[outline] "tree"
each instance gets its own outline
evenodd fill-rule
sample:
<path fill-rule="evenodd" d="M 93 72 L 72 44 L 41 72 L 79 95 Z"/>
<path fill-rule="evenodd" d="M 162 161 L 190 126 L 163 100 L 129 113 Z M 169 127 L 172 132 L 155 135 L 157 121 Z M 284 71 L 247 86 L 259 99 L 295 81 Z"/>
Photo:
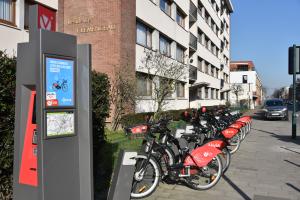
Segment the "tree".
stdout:
<path fill-rule="evenodd" d="M 155 112 L 154 117 L 155 118 L 159 117 L 164 108 L 168 103 L 167 99 L 170 95 L 174 93 L 176 88 L 176 84 L 186 80 L 188 77 L 188 67 L 184 64 L 177 61 L 171 59 L 167 56 L 160 53 L 156 51 L 152 51 L 144 49 L 145 56 L 142 60 L 142 66 L 139 67 L 139 69 L 147 74 L 147 80 L 151 81 L 153 85 L 153 93 L 151 97 L 154 103 L 153 108 L 155 108 Z"/>
<path fill-rule="evenodd" d="M 240 104 L 239 103 L 239 98 L 238 100 L 240 94 L 241 95 L 243 92 L 244 91 L 241 85 L 239 84 L 232 84 L 231 89 L 232 93 L 235 94 L 236 98 L 236 105 Z"/>
<path fill-rule="evenodd" d="M 118 127 L 120 123 L 120 121 L 123 115 L 126 114 L 126 111 L 134 108 L 137 101 L 136 89 L 136 85 L 135 72 L 134 74 L 130 74 L 131 70 L 132 72 L 132 68 L 128 63 L 124 66 L 122 66 L 116 69 L 114 76 L 111 82 L 110 99 L 112 106 L 113 106 L 112 111 L 113 115 L 112 116 L 112 129 L 115 131 Z"/>

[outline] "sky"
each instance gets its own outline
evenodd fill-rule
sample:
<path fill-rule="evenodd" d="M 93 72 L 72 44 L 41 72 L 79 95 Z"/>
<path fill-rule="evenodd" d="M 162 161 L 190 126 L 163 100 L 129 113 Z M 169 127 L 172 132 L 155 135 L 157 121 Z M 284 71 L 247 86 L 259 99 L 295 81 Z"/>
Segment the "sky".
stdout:
<path fill-rule="evenodd" d="M 295 44 L 300 46 L 300 0 L 232 0 L 234 11 L 231 16 L 231 60 L 252 60 L 263 82 L 263 86 L 267 88 L 268 95 L 272 94 L 273 90 L 284 86 L 289 86 L 292 82 L 292 76 L 288 74 L 288 47 Z"/>

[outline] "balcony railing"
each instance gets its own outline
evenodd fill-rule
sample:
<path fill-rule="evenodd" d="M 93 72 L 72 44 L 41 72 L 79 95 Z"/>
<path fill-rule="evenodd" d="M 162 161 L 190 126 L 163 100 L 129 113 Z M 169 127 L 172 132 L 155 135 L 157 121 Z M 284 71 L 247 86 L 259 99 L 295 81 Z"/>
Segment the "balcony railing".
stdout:
<path fill-rule="evenodd" d="M 197 51 L 197 37 L 195 36 L 191 33 L 190 34 L 190 38 L 189 45 L 191 49 L 192 47 L 192 50 Z"/>
<path fill-rule="evenodd" d="M 193 66 L 194 65 L 189 65 L 189 80 L 194 81 L 198 80 L 197 79 L 197 67 Z"/>

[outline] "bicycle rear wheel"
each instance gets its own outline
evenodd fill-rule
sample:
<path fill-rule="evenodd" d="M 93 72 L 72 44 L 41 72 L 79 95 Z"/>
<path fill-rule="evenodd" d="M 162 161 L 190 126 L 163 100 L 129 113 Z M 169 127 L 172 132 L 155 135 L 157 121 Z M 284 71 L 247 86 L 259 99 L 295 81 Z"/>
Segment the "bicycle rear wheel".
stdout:
<path fill-rule="evenodd" d="M 221 160 L 218 154 L 217 156 L 212 159 L 210 163 L 207 164 L 207 166 L 200 168 L 192 169 L 190 170 L 195 172 L 194 173 L 190 172 L 192 173 L 190 177 L 186 178 L 186 181 L 187 185 L 194 189 L 199 190 L 206 190 L 211 188 L 217 184 L 217 183 L 220 179 L 222 175 L 222 171 L 223 169 Z"/>

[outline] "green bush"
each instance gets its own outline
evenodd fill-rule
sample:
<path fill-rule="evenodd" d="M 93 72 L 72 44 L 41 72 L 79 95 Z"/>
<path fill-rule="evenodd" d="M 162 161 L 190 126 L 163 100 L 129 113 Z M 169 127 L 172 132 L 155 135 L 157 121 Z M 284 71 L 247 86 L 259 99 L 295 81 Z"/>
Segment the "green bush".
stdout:
<path fill-rule="evenodd" d="M 109 92 L 110 86 L 108 76 L 105 74 L 94 71 L 92 73 L 92 105 L 93 111 L 92 109 L 93 123 L 92 121 L 93 127 L 93 137 L 94 169 L 94 175 L 95 193 L 102 189 L 97 186 L 101 185 L 101 184 L 104 179 L 105 181 L 107 176 L 110 176 L 110 171 L 103 170 L 110 161 L 108 160 L 104 161 L 105 155 L 109 155 L 112 150 L 107 147 L 108 146 L 105 141 L 105 121 L 108 116 L 109 118 L 109 111 L 110 107 L 109 102 Z"/>
<path fill-rule="evenodd" d="M 100 143 L 104 141 L 104 133 L 105 121 L 108 116 L 109 118 L 109 111 L 110 107 L 109 100 L 109 93 L 110 85 L 108 76 L 105 74 L 94 71 L 92 71 L 92 107 L 93 127 L 94 143 L 97 147 L 98 143 Z"/>
<path fill-rule="evenodd" d="M 15 101 L 16 69 L 16 57 L 10 57 L 4 53 L 5 52 L 0 51 L 0 112 L 0 199 L 12 199 L 12 185 L 13 163 L 13 147 L 14 143 L 13 139 L 14 129 L 14 115 L 15 111 L 14 106 Z"/>

